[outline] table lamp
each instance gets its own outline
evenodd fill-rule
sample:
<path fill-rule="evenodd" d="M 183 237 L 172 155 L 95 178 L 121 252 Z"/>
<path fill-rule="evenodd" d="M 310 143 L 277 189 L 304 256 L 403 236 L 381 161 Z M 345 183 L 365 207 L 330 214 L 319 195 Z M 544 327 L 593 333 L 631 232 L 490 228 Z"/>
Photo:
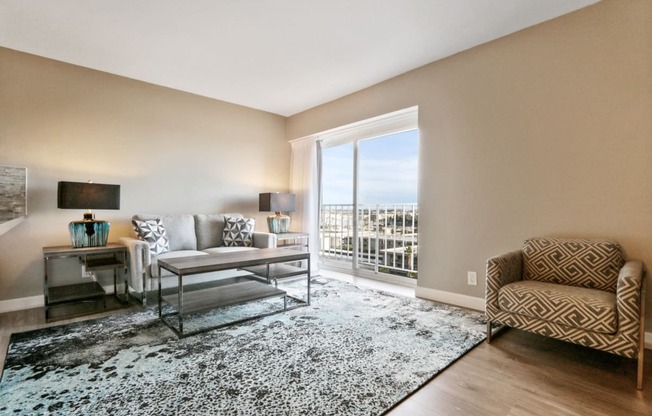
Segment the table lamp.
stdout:
<path fill-rule="evenodd" d="M 110 222 L 95 219 L 92 209 L 108 209 L 115 210 L 120 209 L 120 185 L 101 184 L 78 182 L 66 182 L 58 181 L 57 207 L 63 209 L 85 209 L 83 220 L 70 222 L 69 228 L 72 246 L 76 248 L 86 247 L 106 246 L 110 227 Z"/>
<path fill-rule="evenodd" d="M 273 193 L 259 193 L 259 211 L 264 212 L 275 212 L 275 215 L 267 217 L 269 232 L 277 234 L 282 233 L 286 233 L 289 231 L 290 221 L 290 217 L 286 215 L 282 215 L 281 212 L 294 212 L 295 208 L 295 194 L 289 193 L 282 193 L 277 192 Z"/>

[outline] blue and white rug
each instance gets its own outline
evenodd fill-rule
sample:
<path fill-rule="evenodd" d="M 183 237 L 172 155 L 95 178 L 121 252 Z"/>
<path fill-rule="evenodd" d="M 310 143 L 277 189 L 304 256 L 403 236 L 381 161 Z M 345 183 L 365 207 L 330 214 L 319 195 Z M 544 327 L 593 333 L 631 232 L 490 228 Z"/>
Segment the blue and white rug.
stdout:
<path fill-rule="evenodd" d="M 0 414 L 32 415 L 376 415 L 384 413 L 485 338 L 484 314 L 426 301 L 364 289 L 339 281 L 318 277 L 313 280 L 311 305 L 233 326 L 179 339 L 159 320 L 156 311 L 151 309 L 12 335 L 0 387 Z M 223 315 L 225 311 L 214 311 L 212 316 Z"/>

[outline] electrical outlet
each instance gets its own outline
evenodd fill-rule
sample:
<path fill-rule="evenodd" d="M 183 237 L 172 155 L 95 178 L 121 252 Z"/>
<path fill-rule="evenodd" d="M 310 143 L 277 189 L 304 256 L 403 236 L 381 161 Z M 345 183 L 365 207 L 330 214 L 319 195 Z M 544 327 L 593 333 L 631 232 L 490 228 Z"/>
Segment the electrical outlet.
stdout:
<path fill-rule="evenodd" d="M 467 274 L 467 281 L 468 285 L 477 285 L 477 273 L 473 271 L 468 271 Z"/>
<path fill-rule="evenodd" d="M 94 273 L 92 272 L 86 272 L 81 275 L 82 280 L 83 279 L 93 279 L 94 277 Z"/>
<path fill-rule="evenodd" d="M 95 275 L 93 271 L 87 271 L 85 265 L 86 264 L 82 264 L 81 271 L 81 277 L 84 279 L 94 279 Z"/>

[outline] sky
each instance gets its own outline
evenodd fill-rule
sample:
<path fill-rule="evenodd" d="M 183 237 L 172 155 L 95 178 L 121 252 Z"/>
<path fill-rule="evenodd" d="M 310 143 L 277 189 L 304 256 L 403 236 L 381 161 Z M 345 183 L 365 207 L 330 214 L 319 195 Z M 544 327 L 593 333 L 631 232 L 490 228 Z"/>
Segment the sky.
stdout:
<path fill-rule="evenodd" d="M 358 203 L 365 204 L 417 203 L 418 159 L 418 129 L 359 142 L 359 181 L 360 179 Z M 353 198 L 353 154 L 354 144 L 349 144 L 327 148 L 322 150 L 322 187 L 324 204 L 352 204 Z"/>

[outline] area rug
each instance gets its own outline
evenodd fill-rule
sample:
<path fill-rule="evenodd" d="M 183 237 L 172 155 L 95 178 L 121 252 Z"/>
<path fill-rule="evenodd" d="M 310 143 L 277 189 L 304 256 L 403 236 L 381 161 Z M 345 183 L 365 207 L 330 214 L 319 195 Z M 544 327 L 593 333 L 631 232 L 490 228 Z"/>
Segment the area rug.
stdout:
<path fill-rule="evenodd" d="M 150 309 L 12 335 L 0 385 L 0 414 L 27 415 L 378 415 L 386 412 L 484 339 L 485 320 L 483 314 L 441 304 L 360 288 L 341 281 L 318 277 L 313 280 L 311 305 L 239 324 L 180 339 L 159 321 L 156 309 Z M 223 315 L 225 311 L 213 311 L 213 315 Z"/>

